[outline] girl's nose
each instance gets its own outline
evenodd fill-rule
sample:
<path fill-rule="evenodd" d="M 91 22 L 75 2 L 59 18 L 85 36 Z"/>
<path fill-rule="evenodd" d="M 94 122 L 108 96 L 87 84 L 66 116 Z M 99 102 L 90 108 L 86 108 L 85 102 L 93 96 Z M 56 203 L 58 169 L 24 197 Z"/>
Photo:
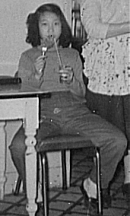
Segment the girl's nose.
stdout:
<path fill-rule="evenodd" d="M 49 27 L 48 31 L 50 35 L 53 34 L 54 30 L 53 25 L 49 26 Z"/>

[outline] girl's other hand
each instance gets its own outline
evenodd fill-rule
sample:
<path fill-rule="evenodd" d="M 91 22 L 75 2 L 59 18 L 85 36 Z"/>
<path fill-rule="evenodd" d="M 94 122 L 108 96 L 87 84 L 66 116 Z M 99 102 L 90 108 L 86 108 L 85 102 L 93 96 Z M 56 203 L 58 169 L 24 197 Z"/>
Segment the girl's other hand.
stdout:
<path fill-rule="evenodd" d="M 46 59 L 46 57 L 42 55 L 40 56 L 36 59 L 36 60 L 34 64 L 35 65 L 36 73 L 35 77 L 38 79 L 42 78 L 40 77 L 43 76 L 44 72 L 44 68 L 46 63 L 45 57 Z"/>
<path fill-rule="evenodd" d="M 64 67 L 60 68 L 59 73 L 59 78 L 61 83 L 65 83 L 64 82 L 68 84 L 72 82 L 73 78 L 73 73 L 74 75 L 73 70 L 70 66 L 62 66 Z"/>

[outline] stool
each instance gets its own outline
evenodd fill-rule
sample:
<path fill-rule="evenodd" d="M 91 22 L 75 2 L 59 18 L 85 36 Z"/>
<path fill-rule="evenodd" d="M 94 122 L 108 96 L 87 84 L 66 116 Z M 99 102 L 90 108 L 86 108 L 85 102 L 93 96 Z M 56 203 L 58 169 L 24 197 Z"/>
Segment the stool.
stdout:
<path fill-rule="evenodd" d="M 64 191 L 67 187 L 67 178 L 66 173 L 67 175 L 66 164 L 66 151 L 69 150 L 75 149 L 88 148 L 92 147 L 94 151 L 94 155 L 96 159 L 95 161 L 96 165 L 96 175 L 97 193 L 98 207 L 98 211 L 97 213 L 101 215 L 102 213 L 101 191 L 101 170 L 100 165 L 101 167 L 100 153 L 100 149 L 92 144 L 92 142 L 83 137 L 79 135 L 58 135 L 60 136 L 46 138 L 43 140 L 38 142 L 38 145 L 36 145 L 36 149 L 38 157 L 38 160 L 40 155 L 41 162 L 41 166 L 42 186 L 42 194 L 43 206 L 43 210 L 44 216 L 49 216 L 49 212 L 48 195 L 47 190 L 48 192 L 48 175 L 47 158 L 46 153 L 49 152 L 57 151 L 61 151 L 62 169 L 63 187 Z M 19 191 L 18 186 L 17 184 L 15 193 L 18 195 Z M 38 171 L 39 169 L 39 159 L 38 161 Z M 38 176 L 37 180 L 39 181 L 39 173 Z"/>
<path fill-rule="evenodd" d="M 67 187 L 66 168 L 66 150 L 76 149 L 83 148 L 89 148 L 93 146 L 96 159 L 96 169 L 97 173 L 96 177 L 97 189 L 98 209 L 98 212 L 96 213 L 102 214 L 101 192 L 101 171 L 100 167 L 101 165 L 100 156 L 100 152 L 99 148 L 94 146 L 91 141 L 87 140 L 86 138 L 82 137 L 79 135 L 61 135 L 54 137 L 54 136 L 50 138 L 50 137 L 45 139 L 39 143 L 36 147 L 36 149 L 41 158 L 41 162 L 42 182 L 42 192 L 43 206 L 43 210 L 44 216 L 48 216 L 49 215 L 48 210 L 49 210 L 48 201 L 48 195 L 47 191 L 48 187 L 48 180 L 47 176 L 48 176 L 47 160 L 46 153 L 48 152 L 57 151 L 61 150 L 62 166 L 63 188 L 64 189 L 68 188 Z"/>

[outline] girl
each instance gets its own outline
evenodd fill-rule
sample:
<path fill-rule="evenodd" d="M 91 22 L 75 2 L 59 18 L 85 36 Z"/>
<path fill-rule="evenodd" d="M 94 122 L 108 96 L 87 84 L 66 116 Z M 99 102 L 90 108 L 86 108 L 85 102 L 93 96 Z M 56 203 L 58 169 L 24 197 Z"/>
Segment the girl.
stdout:
<path fill-rule="evenodd" d="M 23 83 L 35 88 L 46 89 L 52 92 L 51 97 L 41 100 L 40 109 L 40 127 L 37 134 L 38 141 L 46 137 L 65 133 L 72 134 L 79 134 L 85 137 L 101 148 L 102 164 L 102 185 L 103 189 L 107 190 L 109 182 L 113 176 L 118 163 L 122 157 L 126 147 L 126 140 L 123 134 L 98 116 L 93 114 L 87 109 L 85 101 L 85 88 L 82 77 L 82 63 L 79 54 L 76 50 L 69 48 L 71 41 L 71 31 L 61 10 L 56 4 L 44 4 L 37 9 L 35 13 L 29 15 L 27 19 L 27 26 L 28 32 L 26 41 L 32 45 L 32 48 L 24 52 L 21 56 L 18 69 L 18 76 L 21 77 Z M 11 156 L 19 174 L 23 180 L 25 186 L 25 136 L 23 127 L 22 126 L 15 136 L 10 146 Z M 83 183 L 81 189 L 86 194 L 85 198 L 88 204 L 86 208 L 92 207 L 91 209 L 96 212 L 96 206 L 93 207 L 93 201 L 96 200 L 96 183 L 95 166 L 87 180 L 88 184 L 85 189 Z M 95 199 L 88 199 L 92 197 Z M 104 204 L 105 202 L 105 196 L 104 198 Z"/>

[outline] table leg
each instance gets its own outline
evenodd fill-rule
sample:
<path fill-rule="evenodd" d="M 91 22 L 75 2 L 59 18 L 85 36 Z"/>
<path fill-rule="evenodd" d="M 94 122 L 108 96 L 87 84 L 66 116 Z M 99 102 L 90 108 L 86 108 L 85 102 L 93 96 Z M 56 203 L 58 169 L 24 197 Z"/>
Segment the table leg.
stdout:
<path fill-rule="evenodd" d="M 1 120 L 0 125 L 0 199 L 3 199 L 4 197 L 4 188 L 6 180 L 5 172 L 6 168 L 6 145 L 5 141 L 6 143 L 5 130 L 5 122 L 2 122 Z"/>
<path fill-rule="evenodd" d="M 37 204 L 35 203 L 36 197 L 36 165 L 36 160 L 37 160 L 36 156 L 36 152 L 34 147 L 36 143 L 36 139 L 32 136 L 28 135 L 25 141 L 25 142 L 27 146 L 26 155 L 26 177 L 27 195 L 28 203 L 26 207 L 27 210 L 29 214 L 29 216 L 35 216 L 35 213 L 37 209 Z"/>
<path fill-rule="evenodd" d="M 67 178 L 67 188 L 71 187 L 70 186 L 70 150 L 67 150 L 66 153 L 66 164 Z"/>
<path fill-rule="evenodd" d="M 26 154 L 25 152 L 26 170 L 26 179 L 27 195 L 28 203 L 26 207 L 26 208 L 28 212 L 29 216 L 35 216 L 35 214 L 37 210 L 36 198 L 37 192 L 36 174 L 37 172 L 37 154 L 35 150 L 36 141 L 35 134 L 36 136 L 36 131 L 39 127 L 39 99 L 38 97 L 34 98 L 36 97 L 32 98 L 27 102 L 25 109 L 25 119 L 23 119 L 23 124 L 25 129 L 25 133 L 26 137 L 25 144 L 27 147 Z"/>

